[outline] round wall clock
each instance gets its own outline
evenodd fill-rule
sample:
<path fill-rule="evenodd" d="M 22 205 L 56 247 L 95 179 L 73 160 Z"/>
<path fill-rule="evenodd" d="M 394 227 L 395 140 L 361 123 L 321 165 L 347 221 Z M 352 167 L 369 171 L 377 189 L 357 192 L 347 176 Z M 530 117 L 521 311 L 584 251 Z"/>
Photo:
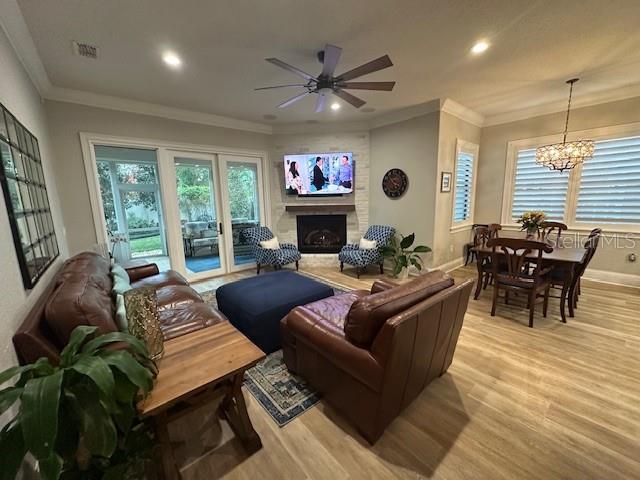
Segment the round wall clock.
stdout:
<path fill-rule="evenodd" d="M 394 168 L 386 172 L 382 181 L 382 187 L 385 194 L 390 198 L 399 198 L 404 194 L 408 186 L 408 178 L 406 174 L 402 169 Z"/>

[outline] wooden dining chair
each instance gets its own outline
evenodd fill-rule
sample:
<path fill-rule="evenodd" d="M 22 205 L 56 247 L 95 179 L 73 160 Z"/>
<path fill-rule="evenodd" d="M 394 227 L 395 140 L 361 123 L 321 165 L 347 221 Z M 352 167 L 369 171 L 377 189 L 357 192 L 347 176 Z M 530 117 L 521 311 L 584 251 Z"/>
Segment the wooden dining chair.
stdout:
<path fill-rule="evenodd" d="M 562 232 L 568 229 L 567 225 L 561 222 L 551 221 L 546 221 L 541 224 L 541 226 L 538 232 L 538 236 L 541 241 L 549 243 L 553 243 L 555 246 L 559 242 Z"/>
<path fill-rule="evenodd" d="M 581 293 L 580 283 L 583 275 L 597 250 L 603 229 L 597 228 L 591 231 L 584 244 L 585 250 L 582 260 L 575 269 L 573 281 L 574 285 L 572 289 L 573 298 L 568 299 L 573 309 L 577 308 L 578 300 Z M 565 270 L 557 269 L 551 273 L 551 286 L 555 289 L 562 289 L 567 273 Z"/>
<path fill-rule="evenodd" d="M 473 247 L 476 246 L 476 230 L 481 227 L 487 228 L 489 224 L 472 224 L 472 241 L 464 245 L 466 256 L 464 266 L 465 266 L 477 259 L 477 255 Z"/>
<path fill-rule="evenodd" d="M 535 305 L 537 298 L 543 298 L 543 317 L 547 316 L 549 292 L 551 284 L 548 276 L 553 267 L 543 267 L 543 253 L 551 253 L 554 248 L 543 242 L 510 238 L 491 238 L 487 243 L 488 247 L 492 248 L 492 272 L 494 289 L 491 316 L 495 316 L 500 289 L 505 291 L 505 304 L 509 304 L 509 292 L 527 295 L 529 312 L 529 327 L 533 327 Z"/>

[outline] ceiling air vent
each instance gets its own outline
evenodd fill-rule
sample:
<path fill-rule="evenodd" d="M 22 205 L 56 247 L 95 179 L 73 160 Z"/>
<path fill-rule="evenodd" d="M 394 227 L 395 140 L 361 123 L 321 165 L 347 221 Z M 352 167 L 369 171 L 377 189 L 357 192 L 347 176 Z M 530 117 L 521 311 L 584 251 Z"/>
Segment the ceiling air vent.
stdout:
<path fill-rule="evenodd" d="M 84 57 L 93 59 L 97 59 L 98 55 L 98 47 L 90 44 L 73 41 L 72 43 L 74 52 L 77 55 Z"/>

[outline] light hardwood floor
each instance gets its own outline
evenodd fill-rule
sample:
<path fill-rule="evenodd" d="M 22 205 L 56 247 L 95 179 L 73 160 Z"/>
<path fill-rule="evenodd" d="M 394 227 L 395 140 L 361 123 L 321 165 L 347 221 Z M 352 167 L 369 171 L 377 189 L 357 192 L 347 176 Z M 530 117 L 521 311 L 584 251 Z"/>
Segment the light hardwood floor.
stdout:
<path fill-rule="evenodd" d="M 185 465 L 182 471 L 184 479 L 250 479 L 435 478 L 458 479 L 595 479 L 640 478 L 640 292 L 585 282 L 576 316 L 566 324 L 560 323 L 557 300 L 552 301 L 547 320 L 537 313 L 533 330 L 527 327 L 527 311 L 515 305 L 499 306 L 496 318 L 489 315 L 491 287 L 476 301 L 471 300 L 452 365 L 446 375 L 433 382 L 390 426 L 375 446 L 370 446 L 324 401 L 280 429 L 249 393 L 245 392 L 249 413 L 264 445 L 260 451 L 248 458 L 226 425 L 213 416 L 209 407 L 172 426 L 178 459 Z M 358 280 L 349 272 L 341 275 L 336 269 L 314 268 L 309 273 L 350 288 L 368 288 L 378 275 L 367 275 Z M 198 291 L 207 290 L 254 273 L 249 271 L 198 284 Z M 452 272 L 456 280 L 476 275 L 474 269 L 465 268 Z"/>

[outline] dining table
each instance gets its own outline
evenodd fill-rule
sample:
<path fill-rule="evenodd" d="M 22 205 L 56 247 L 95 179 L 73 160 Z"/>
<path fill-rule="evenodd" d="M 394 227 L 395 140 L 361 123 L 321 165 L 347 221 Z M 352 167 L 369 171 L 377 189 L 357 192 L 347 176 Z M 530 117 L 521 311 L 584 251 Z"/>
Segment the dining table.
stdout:
<path fill-rule="evenodd" d="M 550 253 L 543 252 L 542 258 L 544 266 L 552 266 L 554 270 L 560 270 L 564 271 L 563 282 L 560 297 L 560 310 L 562 321 L 566 324 L 567 308 L 567 302 L 569 316 L 574 318 L 574 302 L 566 300 L 575 298 L 578 279 L 576 274 L 577 268 L 584 259 L 585 251 L 585 246 L 565 245 L 555 239 L 546 242 L 554 248 Z M 487 272 L 482 269 L 483 260 L 491 257 L 494 249 L 485 245 L 477 245 L 472 248 L 476 253 L 478 278 L 474 297 L 477 301 L 482 289 L 483 275 Z M 518 238 L 523 239 L 527 238 L 526 232 L 501 230 L 499 237 L 504 238 Z M 535 262 L 538 254 L 537 250 L 526 257 Z M 496 254 L 505 255 L 500 249 L 496 249 Z"/>

